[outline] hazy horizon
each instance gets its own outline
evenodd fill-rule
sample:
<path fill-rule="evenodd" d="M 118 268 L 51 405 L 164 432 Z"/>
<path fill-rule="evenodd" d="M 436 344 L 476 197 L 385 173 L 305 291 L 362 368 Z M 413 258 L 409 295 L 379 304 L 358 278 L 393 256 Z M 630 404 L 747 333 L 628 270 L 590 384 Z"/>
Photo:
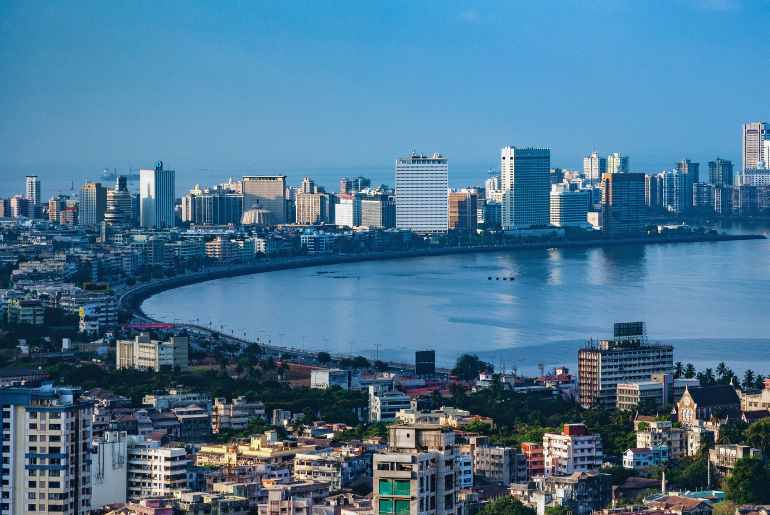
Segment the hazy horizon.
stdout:
<path fill-rule="evenodd" d="M 770 59 L 760 37 L 770 25 L 770 0 L 675 0 L 655 3 L 566 0 L 550 4 L 479 2 L 390 2 L 383 4 L 348 2 L 256 2 L 247 4 L 182 2 L 76 3 L 5 1 L 0 6 L 0 70 L 4 78 L 0 100 L 0 171 L 4 196 L 22 189 L 4 186 L 17 174 L 36 173 L 49 182 L 43 194 L 55 193 L 55 185 L 92 176 L 103 168 L 147 167 L 159 159 L 186 175 L 202 169 L 288 173 L 292 170 L 391 169 L 395 158 L 413 149 L 447 154 L 451 170 L 479 169 L 482 181 L 488 167 L 496 168 L 499 149 L 506 144 L 551 147 L 553 167 L 581 168 L 583 155 L 595 149 L 604 155 L 616 151 L 629 155 L 634 171 L 658 171 L 685 157 L 704 163 L 718 156 L 740 162 L 740 124 L 751 120 L 770 119 Z"/>

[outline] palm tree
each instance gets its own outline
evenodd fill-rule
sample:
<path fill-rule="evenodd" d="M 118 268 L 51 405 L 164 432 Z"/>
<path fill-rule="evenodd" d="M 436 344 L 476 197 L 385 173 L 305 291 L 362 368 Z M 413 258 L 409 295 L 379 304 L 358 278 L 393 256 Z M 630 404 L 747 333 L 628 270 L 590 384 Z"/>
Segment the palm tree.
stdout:
<path fill-rule="evenodd" d="M 694 378 L 696 375 L 696 370 L 693 364 L 692 363 L 688 363 L 685 368 L 684 373 L 684 377 L 687 378 Z"/>
<path fill-rule="evenodd" d="M 751 369 L 747 369 L 744 374 L 743 378 L 742 385 L 744 389 L 751 389 L 754 385 L 755 377 L 755 373 Z"/>
<path fill-rule="evenodd" d="M 764 383 L 765 379 L 763 375 L 758 373 L 755 379 L 754 387 L 758 389 L 763 389 L 764 387 Z"/>
<path fill-rule="evenodd" d="M 716 372 L 720 379 L 724 377 L 728 369 L 725 363 L 726 362 L 721 362 L 717 365 Z"/>
<path fill-rule="evenodd" d="M 682 362 L 678 360 L 675 365 L 675 378 L 679 378 L 682 377 L 684 370 L 684 366 Z"/>
<path fill-rule="evenodd" d="M 713 384 L 716 382 L 713 370 L 710 368 L 706 368 L 706 369 L 703 375 L 705 384 Z"/>

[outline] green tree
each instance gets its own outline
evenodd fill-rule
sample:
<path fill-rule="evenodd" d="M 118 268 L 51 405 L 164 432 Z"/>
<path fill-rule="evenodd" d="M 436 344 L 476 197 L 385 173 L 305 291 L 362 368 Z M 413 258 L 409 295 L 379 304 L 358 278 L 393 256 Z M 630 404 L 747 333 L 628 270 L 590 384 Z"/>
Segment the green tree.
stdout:
<path fill-rule="evenodd" d="M 685 367 L 684 373 L 684 377 L 687 378 L 694 378 L 696 375 L 696 370 L 693 364 L 692 363 L 688 363 Z"/>
<path fill-rule="evenodd" d="M 319 352 L 317 355 L 317 359 L 321 364 L 325 364 L 330 362 L 331 361 L 331 357 L 329 353 L 325 352 Z"/>
<path fill-rule="evenodd" d="M 477 355 L 469 354 L 463 354 L 457 358 L 455 367 L 452 371 L 452 373 L 462 380 L 470 381 L 478 378 L 479 373 L 483 371 L 491 371 L 492 369 L 491 365 L 480 360 Z"/>
<path fill-rule="evenodd" d="M 717 375 L 720 379 L 724 377 L 728 369 L 727 364 L 726 366 L 725 362 L 719 362 L 717 366 L 716 371 Z"/>
<path fill-rule="evenodd" d="M 751 424 L 745 431 L 745 441 L 752 446 L 761 450 L 763 455 L 767 457 L 770 456 L 770 418 L 763 418 Z"/>
<path fill-rule="evenodd" d="M 550 507 L 545 509 L 545 515 L 570 515 L 574 512 L 568 508 L 564 506 L 556 506 Z"/>
<path fill-rule="evenodd" d="M 480 510 L 479 515 L 535 515 L 536 511 L 535 510 L 524 505 L 519 501 L 511 497 L 506 496 L 494 500 L 488 503 Z"/>
<path fill-rule="evenodd" d="M 675 378 L 680 378 L 683 376 L 684 372 L 684 366 L 682 362 L 678 360 L 675 365 Z"/>
<path fill-rule="evenodd" d="M 751 369 L 747 369 L 744 373 L 742 383 L 741 383 L 744 389 L 749 389 L 754 387 L 755 375 Z"/>
<path fill-rule="evenodd" d="M 744 458 L 737 462 L 731 474 L 725 481 L 725 491 L 728 498 L 738 504 L 744 504 L 753 503 L 762 504 L 770 502 L 770 491 L 767 487 L 770 483 L 770 471 L 765 463 L 756 458 Z"/>

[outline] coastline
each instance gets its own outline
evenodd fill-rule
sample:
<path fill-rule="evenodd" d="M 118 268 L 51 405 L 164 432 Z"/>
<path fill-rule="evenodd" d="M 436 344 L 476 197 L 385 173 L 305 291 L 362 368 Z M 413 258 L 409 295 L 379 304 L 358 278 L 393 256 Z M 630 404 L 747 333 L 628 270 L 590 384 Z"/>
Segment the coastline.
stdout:
<path fill-rule="evenodd" d="M 562 248 L 584 248 L 607 247 L 626 245 L 653 245 L 687 243 L 718 242 L 765 239 L 765 235 L 755 234 L 700 234 L 647 238 L 632 238 L 584 240 L 568 240 L 525 242 L 501 245 L 433 248 L 405 251 L 387 251 L 362 254 L 339 254 L 282 258 L 272 260 L 267 259 L 254 263 L 227 265 L 209 268 L 205 270 L 137 285 L 120 294 L 117 308 L 143 320 L 154 321 L 143 312 L 142 303 L 147 299 L 161 292 L 181 287 L 223 278 L 242 276 L 281 270 L 371 261 L 380 261 L 461 254 L 507 252 L 519 250 Z"/>

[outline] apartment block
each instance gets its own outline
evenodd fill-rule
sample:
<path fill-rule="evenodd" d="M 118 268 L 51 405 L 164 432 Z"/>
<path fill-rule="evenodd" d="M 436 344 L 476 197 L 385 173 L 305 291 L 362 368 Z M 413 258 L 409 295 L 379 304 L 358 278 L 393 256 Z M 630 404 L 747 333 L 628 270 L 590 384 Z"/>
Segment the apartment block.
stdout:
<path fill-rule="evenodd" d="M 543 438 L 544 471 L 545 475 L 567 475 L 577 472 L 582 472 L 596 470 L 601 467 L 603 458 L 603 448 L 600 434 L 589 434 L 584 424 L 565 424 L 561 434 L 546 433 Z"/>
<path fill-rule="evenodd" d="M 375 454 L 373 460 L 373 511 L 375 515 L 405 514 L 416 515 L 427 513 L 438 515 L 455 515 L 457 511 L 457 466 L 454 434 L 453 430 L 433 425 L 394 425 L 389 427 L 388 447 L 385 451 Z"/>
<path fill-rule="evenodd" d="M 18 515 L 55 512 L 67 515 L 85 515 L 90 513 L 92 497 L 91 473 L 92 401 L 81 398 L 79 389 L 46 385 L 39 388 L 7 388 L 0 390 L 0 410 L 3 428 L 3 446 L 2 483 L 0 487 L 0 515 Z"/>

